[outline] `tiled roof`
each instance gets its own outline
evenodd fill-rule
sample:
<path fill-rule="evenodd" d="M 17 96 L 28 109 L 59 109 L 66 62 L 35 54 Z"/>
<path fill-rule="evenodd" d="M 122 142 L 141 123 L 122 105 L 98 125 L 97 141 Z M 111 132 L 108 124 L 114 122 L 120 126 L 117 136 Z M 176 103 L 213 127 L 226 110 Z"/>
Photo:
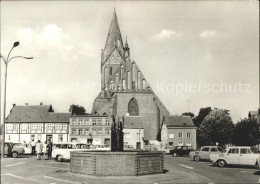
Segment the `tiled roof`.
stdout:
<path fill-rule="evenodd" d="M 257 116 L 258 114 L 258 112 L 256 111 L 249 111 L 249 115 L 253 116 Z"/>
<path fill-rule="evenodd" d="M 126 116 L 124 119 L 124 129 L 137 129 L 144 128 L 143 121 L 143 117 L 137 116 Z"/>
<path fill-rule="evenodd" d="M 170 116 L 165 118 L 166 126 L 169 127 L 194 127 L 193 121 L 192 120 L 190 116 Z"/>
<path fill-rule="evenodd" d="M 8 116 L 6 122 L 69 122 L 69 118 L 71 115 L 71 113 L 54 113 L 51 105 L 42 105 L 32 106 L 26 105 L 28 106 L 16 106 L 12 108 L 11 112 Z"/>

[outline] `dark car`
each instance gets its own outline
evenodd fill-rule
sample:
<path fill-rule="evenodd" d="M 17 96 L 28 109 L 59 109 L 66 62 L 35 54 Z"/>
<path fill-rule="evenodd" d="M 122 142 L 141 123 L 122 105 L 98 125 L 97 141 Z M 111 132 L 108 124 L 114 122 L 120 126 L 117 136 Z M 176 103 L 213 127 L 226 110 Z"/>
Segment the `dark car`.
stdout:
<path fill-rule="evenodd" d="M 175 147 L 175 149 L 171 150 L 170 149 L 170 154 L 174 156 L 182 156 L 189 155 L 190 151 L 192 151 L 192 148 L 189 146 L 179 146 Z"/>

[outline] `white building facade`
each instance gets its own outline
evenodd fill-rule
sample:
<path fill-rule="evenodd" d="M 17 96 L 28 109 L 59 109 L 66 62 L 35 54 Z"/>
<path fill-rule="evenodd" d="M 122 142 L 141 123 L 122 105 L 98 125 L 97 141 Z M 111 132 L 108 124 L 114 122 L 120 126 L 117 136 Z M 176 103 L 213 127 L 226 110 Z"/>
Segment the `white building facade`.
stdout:
<path fill-rule="evenodd" d="M 16 143 L 20 142 L 27 143 L 31 142 L 32 140 L 36 141 L 40 140 L 42 142 L 47 141 L 45 140 L 51 139 L 54 143 L 63 142 L 67 142 L 69 139 L 69 121 L 70 113 L 54 113 L 51 105 L 41 105 L 31 106 L 27 105 L 23 106 L 16 106 L 14 105 L 9 114 L 6 120 L 5 125 L 5 138 L 6 142 L 12 142 Z"/>

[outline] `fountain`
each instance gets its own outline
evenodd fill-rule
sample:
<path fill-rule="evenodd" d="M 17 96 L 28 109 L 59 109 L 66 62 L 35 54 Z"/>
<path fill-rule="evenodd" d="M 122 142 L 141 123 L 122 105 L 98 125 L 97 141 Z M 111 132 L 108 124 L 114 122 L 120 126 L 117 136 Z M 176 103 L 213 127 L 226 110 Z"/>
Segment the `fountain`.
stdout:
<path fill-rule="evenodd" d="M 111 127 L 111 151 L 75 151 L 71 152 L 71 156 L 70 167 L 71 172 L 76 173 L 91 175 L 100 176 L 134 176 L 150 174 L 161 173 L 163 172 L 164 162 L 164 153 L 159 151 L 144 151 L 140 150 L 132 151 L 123 151 L 123 127 L 124 117 L 120 117 L 117 115 L 113 117 L 113 121 Z"/>

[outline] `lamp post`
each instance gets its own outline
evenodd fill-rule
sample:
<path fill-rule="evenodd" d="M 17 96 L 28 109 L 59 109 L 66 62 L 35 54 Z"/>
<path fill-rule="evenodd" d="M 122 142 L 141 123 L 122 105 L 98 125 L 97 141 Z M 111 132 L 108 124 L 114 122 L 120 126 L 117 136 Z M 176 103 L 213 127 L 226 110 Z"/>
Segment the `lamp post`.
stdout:
<path fill-rule="evenodd" d="M 2 158 L 4 158 L 4 151 L 5 135 L 5 122 L 6 106 L 6 94 L 7 78 L 7 71 L 8 65 L 12 59 L 20 58 L 29 59 L 33 59 L 33 57 L 16 56 L 10 58 L 10 55 L 12 51 L 15 47 L 19 46 L 19 42 L 17 41 L 18 42 L 14 42 L 13 46 L 9 52 L 7 58 L 6 58 L 1 54 L 0 53 L 0 58 L 2 58 L 5 64 L 5 79 L 4 94 L 4 98 L 3 115 L 3 122 L 2 127 L 3 125 L 3 129 L 2 134 L 3 132 L 2 138 L 3 136 L 2 141 L 3 139 L 2 144 L 2 148 L 1 146 L 2 152 Z"/>

